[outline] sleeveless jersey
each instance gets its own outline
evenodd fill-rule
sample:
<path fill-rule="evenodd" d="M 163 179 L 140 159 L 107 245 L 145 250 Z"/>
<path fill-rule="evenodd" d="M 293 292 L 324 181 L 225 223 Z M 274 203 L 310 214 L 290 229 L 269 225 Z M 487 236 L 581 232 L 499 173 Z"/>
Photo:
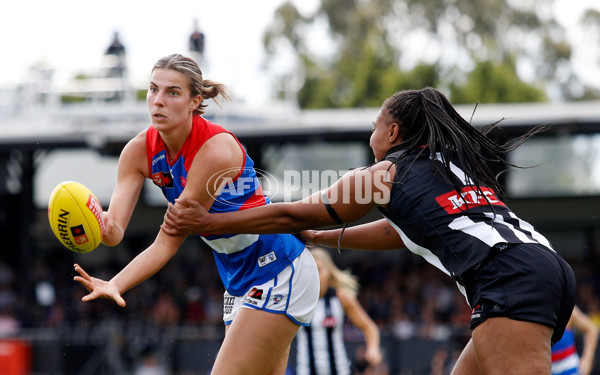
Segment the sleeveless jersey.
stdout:
<path fill-rule="evenodd" d="M 216 134 L 225 133 L 231 134 L 238 143 L 244 155 L 244 161 L 240 172 L 236 178 L 226 183 L 210 208 L 208 212 L 231 212 L 271 203 L 263 193 L 252 160 L 232 133 L 200 116 L 194 116 L 192 130 L 181 149 L 171 161 L 159 132 L 151 126 L 147 129 L 146 140 L 148 164 L 151 178 L 154 184 L 160 187 L 167 200 L 173 203 L 183 190 L 187 181 L 187 174 L 195 156 L 205 142 Z M 294 236 L 289 234 L 258 235 L 254 234 L 222 235 L 200 234 L 201 238 L 212 248 L 219 274 L 226 289 L 232 296 L 241 296 L 253 285 L 262 284 L 273 278 L 292 262 L 304 249 L 304 244 Z"/>
<path fill-rule="evenodd" d="M 573 329 L 567 327 L 561 339 L 552 346 L 552 369 L 551 373 L 554 375 L 575 375 L 579 374 L 578 368 L 580 360 L 580 358 L 577 352 L 575 344 L 575 337 Z"/>
<path fill-rule="evenodd" d="M 334 289 L 329 289 L 323 297 L 319 299 L 309 326 L 300 328 L 296 336 L 296 348 L 297 352 L 296 369 L 296 375 L 349 375 L 351 371 L 351 364 L 346 352 L 343 336 L 345 313 Z"/>
<path fill-rule="evenodd" d="M 542 245 L 553 251 L 549 241 L 534 229 L 532 225 L 520 219 L 498 198 L 493 190 L 485 186 L 481 186 L 481 192 L 475 187 L 459 166 L 451 161 L 450 166 L 452 172 L 462 184 L 460 195 L 451 183 L 446 183 L 434 168 L 434 163 L 441 163 L 441 154 L 435 160 L 430 153 L 406 152 L 401 150 L 388 155 L 385 159 L 396 163 L 396 176 L 392 188 L 388 209 L 380 208 L 381 212 L 400 235 L 406 247 L 445 273 L 457 279 L 465 272 L 484 259 L 496 244 L 534 243 Z"/>

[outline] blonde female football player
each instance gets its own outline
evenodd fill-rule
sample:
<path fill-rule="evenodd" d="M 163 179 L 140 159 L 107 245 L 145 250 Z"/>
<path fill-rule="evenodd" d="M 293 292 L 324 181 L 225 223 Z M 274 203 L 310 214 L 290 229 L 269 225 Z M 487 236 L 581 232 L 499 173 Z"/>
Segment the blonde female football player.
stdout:
<path fill-rule="evenodd" d="M 153 67 L 147 94 L 147 103 L 152 125 L 128 142 L 120 155 L 117 181 L 108 210 L 105 214 L 106 230 L 103 242 L 111 247 L 121 242 L 145 180 L 150 179 L 161 189 L 170 203 L 179 197 L 193 199 L 211 212 L 237 211 L 270 203 L 263 194 L 251 160 L 233 134 L 202 117 L 206 99 L 221 97 L 228 98 L 225 87 L 221 84 L 204 79 L 198 65 L 193 59 L 176 54 L 162 58 Z M 252 375 L 283 374 L 286 368 L 290 344 L 299 327 L 309 323 L 319 295 L 318 273 L 314 260 L 302 242 L 292 235 L 214 235 L 204 234 L 200 237 L 212 248 L 218 269 L 225 288 L 223 318 L 226 325 L 226 335 L 212 369 L 214 375 L 248 374 Z M 122 307 L 126 304 L 122 294 L 159 271 L 174 255 L 186 237 L 159 232 L 154 242 L 108 282 L 92 277 L 79 264 L 74 266 L 79 275 L 74 278 L 91 292 L 82 299 L 87 302 L 102 297 L 113 299 Z"/>

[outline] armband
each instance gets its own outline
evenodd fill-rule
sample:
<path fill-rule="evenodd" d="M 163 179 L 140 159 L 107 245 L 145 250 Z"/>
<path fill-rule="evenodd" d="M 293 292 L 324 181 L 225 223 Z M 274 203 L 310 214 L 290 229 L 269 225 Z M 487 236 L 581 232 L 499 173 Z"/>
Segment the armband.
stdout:
<path fill-rule="evenodd" d="M 322 200 L 325 207 L 328 213 L 335 222 L 340 225 L 344 223 L 337 214 L 336 212 L 330 204 L 328 200 L 327 195 L 325 191 L 323 191 L 322 194 Z"/>

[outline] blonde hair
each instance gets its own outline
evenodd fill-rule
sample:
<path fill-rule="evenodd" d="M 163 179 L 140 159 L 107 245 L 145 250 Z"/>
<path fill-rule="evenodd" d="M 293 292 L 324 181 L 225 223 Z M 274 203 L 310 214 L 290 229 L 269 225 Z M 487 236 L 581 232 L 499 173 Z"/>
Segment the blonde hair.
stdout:
<path fill-rule="evenodd" d="M 189 87 L 192 97 L 201 96 L 202 100 L 199 106 L 194 111 L 194 115 L 200 115 L 204 114 L 204 109 L 208 106 L 204 103 L 204 99 L 213 99 L 217 105 L 222 106 L 215 98 L 220 95 L 225 100 L 232 100 L 227 92 L 227 87 L 223 84 L 204 79 L 201 70 L 196 61 L 191 58 L 178 54 L 172 54 L 159 59 L 155 64 L 152 70 L 159 69 L 167 69 L 175 71 L 185 75 L 189 80 Z"/>
<path fill-rule="evenodd" d="M 321 261 L 322 265 L 327 268 L 331 275 L 330 286 L 337 288 L 341 288 L 345 290 L 355 297 L 359 288 L 359 283 L 357 277 L 348 270 L 341 270 L 335 265 L 330 254 L 326 249 L 319 247 L 311 248 L 311 253 L 315 259 Z"/>

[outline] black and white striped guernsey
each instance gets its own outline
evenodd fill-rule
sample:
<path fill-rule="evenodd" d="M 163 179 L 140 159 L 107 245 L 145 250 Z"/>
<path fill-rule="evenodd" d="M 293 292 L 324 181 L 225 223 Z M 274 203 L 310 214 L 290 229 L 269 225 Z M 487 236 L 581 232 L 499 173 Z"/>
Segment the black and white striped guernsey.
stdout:
<path fill-rule="evenodd" d="M 482 186 L 480 192 L 474 185 L 457 164 L 450 163 L 452 173 L 462 182 L 460 195 L 454 186 L 443 179 L 434 168 L 434 163 L 441 163 L 442 156 L 438 154 L 437 160 L 425 149 L 423 153 L 398 151 L 387 155 L 385 159 L 396 163 L 396 173 L 388 209 L 380 208 L 381 212 L 399 233 L 407 248 L 447 274 L 457 279 L 487 256 L 496 244 L 538 243 L 552 250 L 548 240 L 534 229 L 532 225 L 518 218 L 496 195 L 492 189 Z"/>
<path fill-rule="evenodd" d="M 335 289 L 328 289 L 325 295 L 319 299 L 310 325 L 306 327 L 301 327 L 296 336 L 296 375 L 351 375 L 351 364 L 346 352 L 343 336 L 345 313 L 340 301 L 337 297 Z"/>

